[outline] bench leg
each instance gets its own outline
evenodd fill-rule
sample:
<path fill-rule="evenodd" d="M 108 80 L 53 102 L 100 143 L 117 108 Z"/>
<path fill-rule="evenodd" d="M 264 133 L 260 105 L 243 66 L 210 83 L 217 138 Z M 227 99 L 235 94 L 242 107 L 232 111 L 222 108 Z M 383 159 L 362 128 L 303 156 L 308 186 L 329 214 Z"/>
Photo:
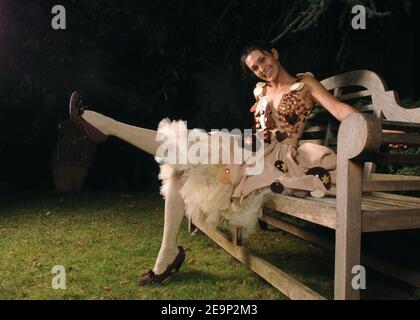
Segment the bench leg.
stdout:
<path fill-rule="evenodd" d="M 269 230 L 268 229 L 268 225 L 265 221 L 259 220 L 258 222 L 260 230 L 265 231 Z"/>
<path fill-rule="evenodd" d="M 242 228 L 233 227 L 232 234 L 232 241 L 235 246 L 241 246 L 242 244 Z"/>
<path fill-rule="evenodd" d="M 194 225 L 191 218 L 189 218 L 188 221 L 188 230 L 190 234 L 196 234 L 198 232 L 198 228 Z"/>
<path fill-rule="evenodd" d="M 352 288 L 352 280 L 356 275 L 352 273 L 352 269 L 356 266 L 360 265 L 361 245 L 361 209 L 362 171 L 362 166 L 351 161 L 343 161 L 339 169 L 337 179 L 337 185 L 340 189 L 337 188 L 337 221 L 336 236 L 335 265 L 334 298 L 337 300 L 358 300 L 360 297 L 360 290 Z"/>

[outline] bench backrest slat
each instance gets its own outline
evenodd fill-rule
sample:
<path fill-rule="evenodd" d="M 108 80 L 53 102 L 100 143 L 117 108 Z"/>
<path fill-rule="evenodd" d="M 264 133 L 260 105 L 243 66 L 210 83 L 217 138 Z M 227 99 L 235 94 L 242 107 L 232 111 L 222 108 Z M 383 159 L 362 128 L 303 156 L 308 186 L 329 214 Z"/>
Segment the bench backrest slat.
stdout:
<path fill-rule="evenodd" d="M 381 119 L 385 119 L 390 123 L 394 121 L 413 123 L 418 123 L 420 127 L 420 108 L 414 109 L 407 109 L 400 106 L 397 94 L 393 91 L 388 91 L 387 85 L 381 77 L 372 71 L 366 70 L 358 70 L 330 77 L 321 81 L 325 88 L 330 91 L 340 100 L 348 103 L 357 108 L 361 112 L 374 114 Z M 337 134 L 339 126 L 338 122 L 325 112 L 321 112 L 319 116 L 317 115 L 311 118 L 301 140 L 301 143 L 308 142 L 319 143 L 331 147 L 335 147 L 337 140 Z"/>

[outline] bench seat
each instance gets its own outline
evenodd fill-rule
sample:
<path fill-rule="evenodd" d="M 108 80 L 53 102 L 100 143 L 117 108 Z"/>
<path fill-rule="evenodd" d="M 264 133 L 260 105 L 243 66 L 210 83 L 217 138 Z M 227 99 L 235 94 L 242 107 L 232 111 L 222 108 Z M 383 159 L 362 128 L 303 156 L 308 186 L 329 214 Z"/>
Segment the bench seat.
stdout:
<path fill-rule="evenodd" d="M 362 198 L 362 232 L 367 232 L 414 229 L 420 228 L 420 198 L 376 192 L 365 194 Z M 299 198 L 294 196 L 276 195 L 265 205 L 267 209 L 280 212 L 320 225 L 336 230 L 336 198 L 332 197 L 316 198 L 311 197 Z M 265 221 L 264 215 L 261 220 Z"/>

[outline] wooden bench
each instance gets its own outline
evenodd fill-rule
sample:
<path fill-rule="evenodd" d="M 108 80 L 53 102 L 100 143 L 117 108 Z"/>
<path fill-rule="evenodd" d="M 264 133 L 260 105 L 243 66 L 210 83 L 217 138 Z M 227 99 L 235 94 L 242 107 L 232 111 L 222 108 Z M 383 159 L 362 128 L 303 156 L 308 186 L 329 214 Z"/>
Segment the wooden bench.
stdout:
<path fill-rule="evenodd" d="M 416 190 L 420 190 L 420 177 L 383 174 L 375 173 L 377 164 L 420 165 L 420 154 L 406 154 L 391 152 L 385 147 L 392 144 L 420 145 L 420 109 L 405 109 L 399 105 L 396 93 L 388 90 L 383 80 L 372 71 L 361 70 L 330 77 L 321 83 L 338 98 L 351 104 L 357 99 L 363 101 L 356 104 L 361 113 L 349 115 L 341 124 L 319 112 L 309 121 L 301 142 L 313 142 L 325 145 L 337 150 L 337 183 L 336 190 L 331 190 L 329 196 L 320 199 L 311 197 L 300 198 L 292 196 L 276 195 L 265 205 L 265 212 L 260 221 L 326 248 L 334 250 L 334 245 L 315 234 L 301 229 L 294 224 L 269 215 L 274 211 L 301 219 L 335 230 L 335 266 L 334 299 L 360 299 L 360 291 L 352 288 L 353 267 L 359 265 L 368 266 L 407 282 L 420 287 L 420 277 L 417 273 L 361 253 L 361 233 L 382 231 L 415 229 L 420 228 L 420 198 L 393 194 L 388 192 Z M 211 230 L 204 225 L 193 225 L 190 220 L 190 232 L 197 228 L 206 234 L 233 256 L 246 265 L 291 299 L 326 299 L 322 296 L 270 263 L 254 255 L 242 245 L 241 229 L 232 230 L 231 238 L 219 231 Z M 383 133 L 383 129 L 403 131 L 405 133 Z"/>

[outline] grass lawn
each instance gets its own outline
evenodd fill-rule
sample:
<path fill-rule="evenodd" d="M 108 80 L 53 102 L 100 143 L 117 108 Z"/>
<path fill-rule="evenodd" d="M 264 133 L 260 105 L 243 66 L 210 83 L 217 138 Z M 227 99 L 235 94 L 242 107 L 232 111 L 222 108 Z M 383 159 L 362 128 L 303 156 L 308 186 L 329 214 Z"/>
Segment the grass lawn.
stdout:
<path fill-rule="evenodd" d="M 187 232 L 187 225 L 185 219 L 178 240 L 186 250 L 186 260 L 179 273 L 174 275 L 165 284 L 142 287 L 137 286 L 136 280 L 145 270 L 152 267 L 160 246 L 163 226 L 163 199 L 155 192 L 124 194 L 116 192 L 87 192 L 79 194 L 58 195 L 53 193 L 23 193 L 10 196 L 0 205 L 0 299 L 286 299 L 283 295 L 230 256 L 203 234 L 191 235 Z M 333 257 L 325 251 L 286 234 L 271 230 L 258 235 L 251 241 L 246 241 L 245 245 L 260 255 L 288 272 L 328 298 L 333 297 Z M 420 299 L 420 290 L 367 269 L 367 290 L 362 293 L 363 299 Z M 51 271 L 54 265 L 65 266 L 67 278 L 67 290 L 54 290 L 51 286 L 52 276 Z"/>

